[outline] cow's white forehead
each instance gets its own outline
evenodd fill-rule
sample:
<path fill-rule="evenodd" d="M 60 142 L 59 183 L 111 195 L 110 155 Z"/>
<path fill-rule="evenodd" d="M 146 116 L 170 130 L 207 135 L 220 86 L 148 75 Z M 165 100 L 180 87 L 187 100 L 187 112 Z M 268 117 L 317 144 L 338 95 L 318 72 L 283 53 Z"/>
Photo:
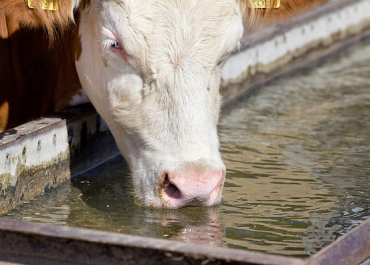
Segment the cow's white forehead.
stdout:
<path fill-rule="evenodd" d="M 239 6 L 234 0 L 150 0 L 111 0 L 103 3 L 104 23 L 120 37 L 129 53 L 139 57 L 143 64 L 147 67 L 155 62 L 156 68 L 161 68 L 165 64 L 172 64 L 175 68 L 188 60 L 190 64 L 193 57 L 195 62 L 201 62 L 205 65 L 214 65 L 225 54 L 231 51 L 242 34 L 243 30 Z M 145 53 L 150 50 L 150 54 Z"/>

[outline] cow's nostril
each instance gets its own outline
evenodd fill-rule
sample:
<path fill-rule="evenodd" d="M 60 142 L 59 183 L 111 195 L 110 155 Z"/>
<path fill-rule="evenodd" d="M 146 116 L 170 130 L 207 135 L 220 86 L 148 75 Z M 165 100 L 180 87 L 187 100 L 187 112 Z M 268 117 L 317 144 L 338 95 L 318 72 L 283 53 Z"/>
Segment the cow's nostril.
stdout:
<path fill-rule="evenodd" d="M 168 174 L 166 174 L 165 177 L 163 184 L 164 184 L 164 190 L 166 194 L 170 197 L 174 199 L 180 199 L 181 197 L 181 193 L 179 189 L 173 184 L 171 183 L 169 179 Z"/>

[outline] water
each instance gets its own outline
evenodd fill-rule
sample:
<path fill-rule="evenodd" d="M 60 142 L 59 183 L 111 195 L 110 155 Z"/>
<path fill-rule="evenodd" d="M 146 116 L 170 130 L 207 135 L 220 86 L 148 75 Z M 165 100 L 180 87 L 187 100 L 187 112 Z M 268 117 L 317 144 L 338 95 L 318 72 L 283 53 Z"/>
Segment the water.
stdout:
<path fill-rule="evenodd" d="M 83 175 L 40 199 L 30 202 L 7 214 L 7 218 L 81 227 L 190 242 L 296 256 L 305 256 L 314 253 L 370 216 L 370 40 L 349 50 L 322 66 L 287 78 L 283 78 L 264 87 L 259 94 L 242 102 L 221 119 L 219 129 L 223 158 L 228 169 L 223 202 L 220 206 L 207 208 L 186 208 L 178 210 L 164 210 L 145 208 L 136 204 L 127 166 L 121 157 L 117 157 L 109 162 Z"/>

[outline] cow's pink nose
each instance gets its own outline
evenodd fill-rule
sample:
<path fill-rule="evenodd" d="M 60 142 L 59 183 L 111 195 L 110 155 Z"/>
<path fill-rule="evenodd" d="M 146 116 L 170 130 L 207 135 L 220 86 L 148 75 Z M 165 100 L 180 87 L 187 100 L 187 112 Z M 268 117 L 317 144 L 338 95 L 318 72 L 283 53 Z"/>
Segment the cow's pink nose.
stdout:
<path fill-rule="evenodd" d="M 178 208 L 186 206 L 210 206 L 219 203 L 221 199 L 221 192 L 225 178 L 225 170 L 221 170 L 213 173 L 203 173 L 199 175 L 180 173 L 175 173 L 165 172 L 162 176 L 160 181 L 159 192 L 164 204 L 168 208 Z"/>

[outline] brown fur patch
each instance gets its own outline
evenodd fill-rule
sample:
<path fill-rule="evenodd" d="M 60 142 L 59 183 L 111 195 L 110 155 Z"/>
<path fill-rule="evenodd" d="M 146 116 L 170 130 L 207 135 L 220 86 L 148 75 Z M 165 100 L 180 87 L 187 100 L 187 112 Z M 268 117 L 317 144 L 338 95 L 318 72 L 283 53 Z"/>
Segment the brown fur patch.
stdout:
<path fill-rule="evenodd" d="M 4 101 L 6 102 L 1 103 L 0 108 L 0 132 L 4 131 L 7 126 L 8 117 L 9 113 L 9 105 L 8 101 Z"/>
<path fill-rule="evenodd" d="M 76 25 L 71 23 L 64 29 L 63 38 L 53 43 L 53 45 L 48 45 L 48 39 L 51 35 L 45 34 L 45 30 L 35 24 L 29 28 L 24 25 L 20 25 L 19 18 L 11 12 L 8 17 L 0 11 L 0 106 L 7 101 L 8 108 L 7 115 L 5 115 L 5 107 L 3 107 L 0 119 L 1 126 L 0 131 L 7 129 L 62 109 L 68 106 L 71 99 L 81 87 L 75 67 L 75 59 L 81 52 L 81 48 L 77 40 L 78 32 Z M 4 0 L 0 0 L 0 6 L 3 7 Z M 21 2 L 28 8 L 26 0 Z M 61 29 L 55 29 L 59 33 Z"/>
<path fill-rule="evenodd" d="M 259 23 L 269 23 L 281 21 L 286 20 L 315 7 L 316 6 L 328 1 L 326 0 L 281 0 L 280 8 L 255 9 L 250 7 L 247 5 L 253 1 L 251 0 L 238 0 L 242 10 L 244 10 L 244 15 L 247 20 L 252 24 Z M 273 6 L 278 1 L 276 0 L 271 0 Z"/>
<path fill-rule="evenodd" d="M 33 4 L 37 7 L 34 9 L 29 8 L 26 0 L 0 0 L 0 14 L 4 15 L 22 27 L 33 28 L 41 27 L 45 29 L 48 35 L 50 43 L 53 43 L 59 32 L 61 32 L 70 25 L 71 22 L 73 22 L 73 0 L 58 0 L 58 10 L 54 11 L 46 10 L 41 9 L 42 1 L 33 1 Z"/>

